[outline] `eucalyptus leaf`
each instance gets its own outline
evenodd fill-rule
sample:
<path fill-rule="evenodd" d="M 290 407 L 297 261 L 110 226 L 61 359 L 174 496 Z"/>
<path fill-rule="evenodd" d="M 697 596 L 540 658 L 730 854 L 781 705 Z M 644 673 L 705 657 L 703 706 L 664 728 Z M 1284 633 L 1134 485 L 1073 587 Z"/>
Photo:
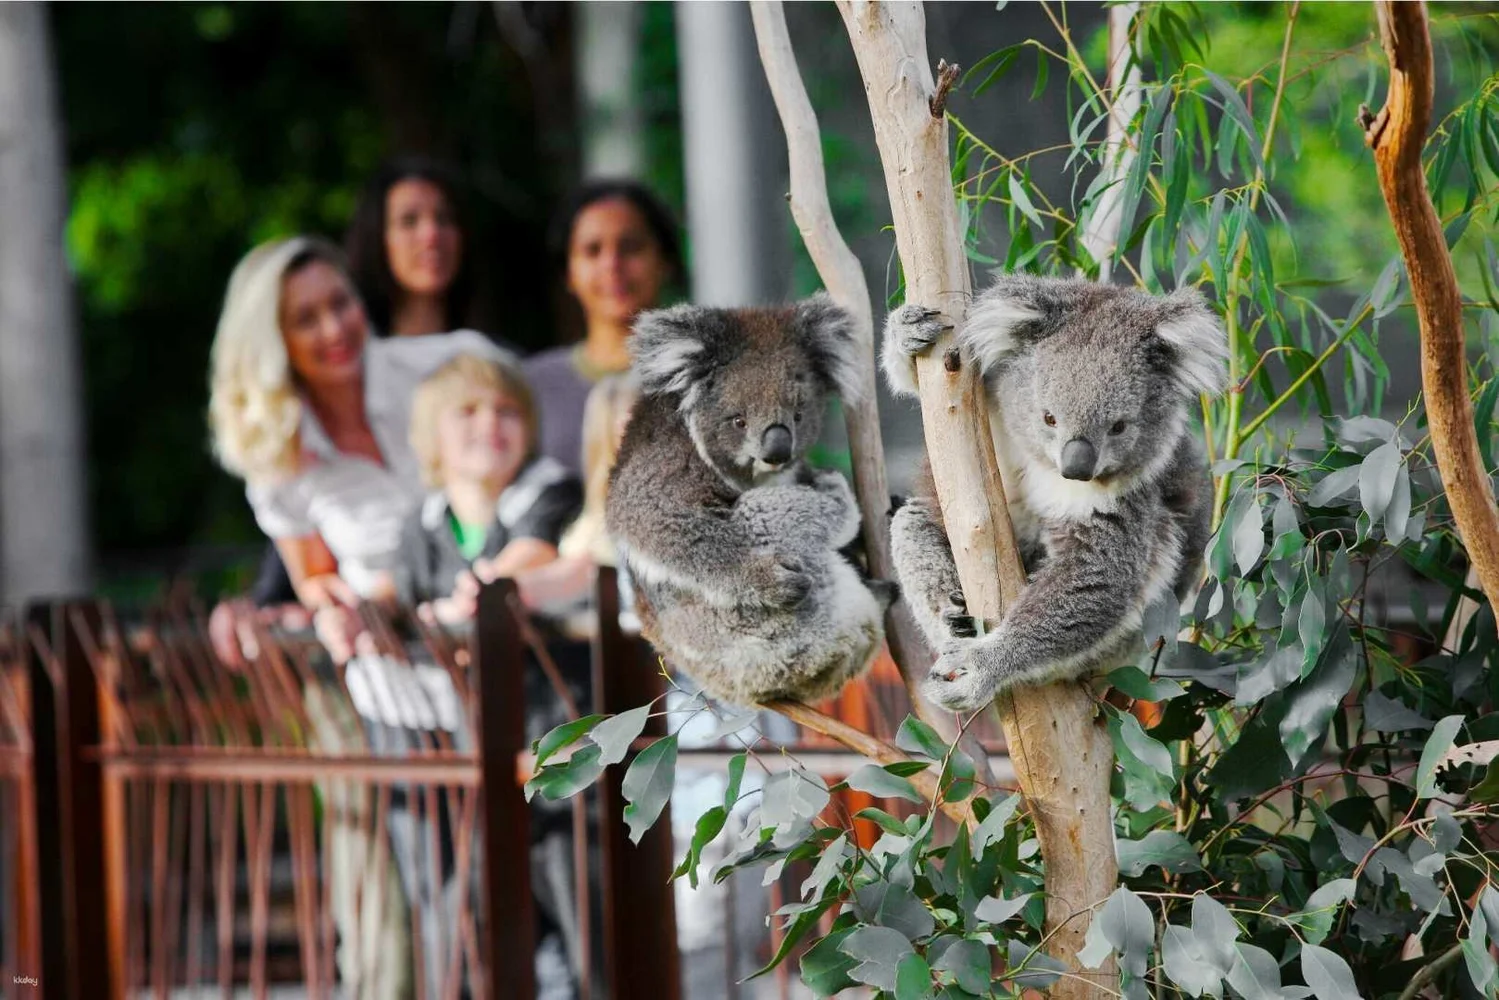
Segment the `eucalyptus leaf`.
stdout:
<path fill-rule="evenodd" d="M 1056 983 L 1067 970 L 1066 966 L 1050 956 L 1019 941 L 1010 939 L 1007 950 L 1008 966 L 1006 978 L 1021 988 L 1031 990 L 1044 990 Z M 960 978 L 959 985 L 968 986 Z M 986 980 L 988 975 L 986 954 Z"/>
<path fill-rule="evenodd" d="M 940 760 L 946 756 L 948 746 L 931 726 L 909 714 L 898 728 L 895 741 L 898 748 L 908 753 L 924 755 L 935 760 Z"/>
<path fill-rule="evenodd" d="M 600 762 L 606 765 L 618 764 L 628 755 L 631 744 L 642 732 L 649 716 L 650 706 L 644 705 L 606 719 L 594 726 L 591 735 L 593 742 L 599 746 L 601 753 Z"/>
<path fill-rule="evenodd" d="M 1151 865 L 1160 866 L 1166 873 L 1177 874 L 1201 870 L 1202 866 L 1196 851 L 1186 839 L 1174 831 L 1153 830 L 1137 841 L 1121 837 L 1116 839 L 1116 853 L 1121 874 L 1131 877 L 1139 877 Z"/>
<path fill-rule="evenodd" d="M 1480 782 L 1469 790 L 1468 798 L 1475 803 L 1488 805 L 1499 801 L 1499 758 L 1489 763 Z"/>
<path fill-rule="evenodd" d="M 1322 742 L 1329 722 L 1343 701 L 1357 676 L 1358 661 L 1357 650 L 1348 639 L 1346 629 L 1340 627 L 1335 633 L 1320 662 L 1306 679 L 1286 691 L 1286 710 L 1279 727 L 1284 752 L 1293 766 L 1299 765 L 1303 758 Z"/>
<path fill-rule="evenodd" d="M 933 971 L 952 975 L 959 987 L 976 995 L 987 995 L 991 979 L 991 960 L 989 948 L 980 941 L 965 938 L 957 941 L 947 948 L 933 966 Z"/>
<path fill-rule="evenodd" d="M 974 912 L 977 918 L 987 923 L 1000 924 L 1010 919 L 1021 911 L 1031 898 L 1035 897 L 1036 893 L 1026 893 L 1010 899 L 986 895 L 978 904 Z"/>
<path fill-rule="evenodd" d="M 1424 799 L 1434 797 L 1438 792 L 1436 781 L 1436 773 L 1438 766 L 1452 747 L 1456 736 L 1464 721 L 1462 715 L 1449 715 L 1438 722 L 1435 726 L 1432 734 L 1426 743 L 1420 758 L 1416 774 L 1417 797 Z"/>
<path fill-rule="evenodd" d="M 536 757 L 534 766 L 539 769 L 558 751 L 580 739 L 606 716 L 600 715 L 590 715 L 566 723 L 553 729 L 537 740 L 533 742 L 531 748 Z"/>
<path fill-rule="evenodd" d="M 911 954 L 903 957 L 897 965 L 897 983 L 895 991 L 895 1000 L 928 1000 L 933 994 L 933 982 L 932 971 L 925 958 L 917 954 Z"/>
<path fill-rule="evenodd" d="M 1199 892 L 1194 894 L 1192 906 L 1192 934 L 1203 959 L 1220 978 L 1226 976 L 1234 965 L 1236 956 L 1235 945 L 1241 933 L 1241 929 L 1227 908 L 1206 893 Z"/>
<path fill-rule="evenodd" d="M 1146 973 L 1154 940 L 1154 919 L 1145 903 L 1133 892 L 1125 886 L 1119 886 L 1106 902 L 1096 918 L 1102 925 L 1103 932 L 1116 954 L 1121 955 L 1123 968 L 1133 976 L 1143 977 Z"/>
<path fill-rule="evenodd" d="M 906 956 L 914 954 L 910 942 L 898 932 L 885 927 L 867 926 L 856 929 L 843 940 L 840 946 L 840 951 L 859 962 L 847 973 L 852 979 L 888 992 L 894 992 L 897 985 L 899 964 Z"/>
<path fill-rule="evenodd" d="M 842 863 L 848 852 L 846 832 L 840 832 L 837 837 L 823 848 L 823 852 L 812 872 L 799 888 L 803 899 L 820 897 L 826 887 L 839 873 Z"/>
<path fill-rule="evenodd" d="M 525 784 L 525 796 L 528 802 L 538 793 L 548 800 L 555 801 L 567 798 L 592 785 L 605 769 L 600 759 L 600 748 L 591 744 L 578 749 L 564 762 L 550 762 L 535 773 Z"/>
<path fill-rule="evenodd" d="M 1372 522 L 1377 522 L 1384 515 L 1393 495 L 1396 477 L 1401 465 L 1401 452 L 1399 446 L 1392 441 L 1378 447 L 1365 458 L 1360 467 L 1359 477 L 1360 503 Z"/>
<path fill-rule="evenodd" d="M 1251 486 L 1239 495 L 1246 498 L 1241 504 L 1236 498 L 1237 513 L 1231 514 L 1233 529 L 1232 541 L 1235 562 L 1242 574 L 1247 574 L 1254 568 L 1264 549 L 1263 517 L 1258 495 Z"/>
<path fill-rule="evenodd" d="M 1353 879 L 1341 878 L 1332 881 L 1318 888 L 1308 899 L 1304 907 L 1298 913 L 1292 914 L 1289 920 L 1302 928 L 1307 940 L 1314 944 L 1319 944 L 1326 939 L 1336 918 L 1338 907 L 1353 899 L 1357 884 Z"/>
<path fill-rule="evenodd" d="M 1110 672 L 1107 679 L 1110 685 L 1132 698 L 1150 701 L 1165 701 L 1186 694 L 1186 690 L 1179 682 L 1166 678 L 1152 679 L 1136 666 L 1128 665 Z"/>
<path fill-rule="evenodd" d="M 1399 701 L 1386 697 L 1376 690 L 1370 692 L 1364 703 L 1364 722 L 1367 728 L 1381 732 L 1400 732 L 1415 729 L 1431 729 L 1435 724 Z"/>
<path fill-rule="evenodd" d="M 803 982 L 817 997 L 829 997 L 855 984 L 848 974 L 860 961 L 842 952 L 842 945 L 853 932 L 852 927 L 837 930 L 818 941 L 800 959 L 800 969 Z"/>
<path fill-rule="evenodd" d="M 658 818 L 669 799 L 674 783 L 677 754 L 677 737 L 673 735 L 661 738 L 640 752 L 627 770 L 621 785 L 622 796 L 627 804 L 623 810 L 623 818 L 628 826 L 631 841 L 637 844 Z"/>
<path fill-rule="evenodd" d="M 1194 997 L 1208 996 L 1220 997 L 1223 976 L 1207 961 L 1198 946 L 1197 938 L 1187 928 L 1169 924 L 1163 931 L 1161 949 L 1165 974 L 1169 980 L 1189 996 Z"/>
<path fill-rule="evenodd" d="M 698 888 L 698 869 L 700 865 L 702 850 L 717 837 L 725 825 L 727 814 L 723 806 L 714 806 L 698 818 L 687 854 L 672 874 L 675 879 L 686 875 L 692 888 Z"/>
<path fill-rule="evenodd" d="M 878 798 L 902 798 L 919 804 L 926 802 L 908 779 L 894 775 L 877 764 L 864 764 L 845 780 L 849 788 L 872 795 Z"/>
<path fill-rule="evenodd" d="M 1003 837 L 1005 826 L 1015 814 L 1021 802 L 1020 794 L 1011 794 L 993 805 L 989 813 L 973 832 L 970 839 L 972 852 L 976 857 L 981 856 L 989 844 Z"/>
<path fill-rule="evenodd" d="M 1314 507 L 1325 507 L 1360 483 L 1361 466 L 1355 465 L 1333 471 L 1326 476 L 1312 489 L 1307 498 L 1307 505 Z"/>
<path fill-rule="evenodd" d="M 936 930 L 935 917 L 909 886 L 887 881 L 877 881 L 855 888 L 854 909 L 859 918 L 867 923 L 880 925 L 899 932 L 906 938 L 913 941 L 929 936 Z"/>
<path fill-rule="evenodd" d="M 1317 944 L 1303 945 L 1301 957 L 1302 971 L 1317 1000 L 1363 1000 L 1357 990 L 1352 971 L 1341 957 Z"/>

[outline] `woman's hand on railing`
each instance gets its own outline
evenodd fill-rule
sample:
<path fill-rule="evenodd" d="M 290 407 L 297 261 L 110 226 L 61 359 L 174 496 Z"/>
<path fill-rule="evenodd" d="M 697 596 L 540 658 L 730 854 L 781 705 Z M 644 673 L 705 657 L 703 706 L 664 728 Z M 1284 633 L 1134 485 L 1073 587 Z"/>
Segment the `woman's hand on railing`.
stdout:
<path fill-rule="evenodd" d="M 219 602 L 211 612 L 208 623 L 208 638 L 217 658 L 225 665 L 236 670 L 243 669 L 260 655 L 260 644 L 256 637 L 256 627 L 287 632 L 301 632 L 312 626 L 312 613 L 298 603 L 257 608 L 245 597 Z"/>
<path fill-rule="evenodd" d="M 331 605 L 318 610 L 313 619 L 317 636 L 336 664 L 344 664 L 359 651 L 359 639 L 366 633 L 362 618 L 357 610 L 343 605 Z"/>
<path fill-rule="evenodd" d="M 354 608 L 360 601 L 359 595 L 340 577 L 334 573 L 325 573 L 306 578 L 297 587 L 298 596 L 303 604 L 314 611 L 336 606 Z"/>

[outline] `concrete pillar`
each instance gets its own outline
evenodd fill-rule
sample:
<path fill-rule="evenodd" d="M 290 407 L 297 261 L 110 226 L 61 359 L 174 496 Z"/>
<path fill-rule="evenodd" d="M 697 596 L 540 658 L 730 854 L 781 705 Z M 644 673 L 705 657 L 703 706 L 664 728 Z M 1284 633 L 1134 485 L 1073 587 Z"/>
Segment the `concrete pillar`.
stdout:
<path fill-rule="evenodd" d="M 675 5 L 685 171 L 687 228 L 690 240 L 692 301 L 701 305 L 738 306 L 778 302 L 790 295 L 790 238 L 795 234 L 784 199 L 788 185 L 784 140 L 759 60 L 749 11 L 744 3 L 702 2 Z"/>
<path fill-rule="evenodd" d="M 91 583 L 81 399 L 81 365 L 71 287 L 63 246 L 66 190 L 65 171 L 47 8 L 39 3 L 0 4 L 0 220 L 0 603 L 12 606 L 31 597 L 83 592 Z"/>

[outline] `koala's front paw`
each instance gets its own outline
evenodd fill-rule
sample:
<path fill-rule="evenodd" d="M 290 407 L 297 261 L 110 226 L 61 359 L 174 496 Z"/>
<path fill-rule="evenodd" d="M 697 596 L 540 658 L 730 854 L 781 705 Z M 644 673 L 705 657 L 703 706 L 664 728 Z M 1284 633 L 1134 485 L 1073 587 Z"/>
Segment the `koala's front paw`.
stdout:
<path fill-rule="evenodd" d="M 927 699 L 952 711 L 963 712 L 975 711 L 991 701 L 995 692 L 995 685 L 979 658 L 980 644 L 974 639 L 951 639 L 945 644 L 941 654 L 933 665 L 923 688 L 923 693 Z"/>
<path fill-rule="evenodd" d="M 927 352 L 944 332 L 951 330 L 951 326 L 942 322 L 939 312 L 914 303 L 907 303 L 898 309 L 890 318 L 887 336 L 892 337 L 901 352 L 911 358 Z"/>
<path fill-rule="evenodd" d="M 802 560 L 789 554 L 774 554 L 761 557 L 752 571 L 753 586 L 762 603 L 772 607 L 791 608 L 806 599 L 812 588 L 811 576 Z"/>

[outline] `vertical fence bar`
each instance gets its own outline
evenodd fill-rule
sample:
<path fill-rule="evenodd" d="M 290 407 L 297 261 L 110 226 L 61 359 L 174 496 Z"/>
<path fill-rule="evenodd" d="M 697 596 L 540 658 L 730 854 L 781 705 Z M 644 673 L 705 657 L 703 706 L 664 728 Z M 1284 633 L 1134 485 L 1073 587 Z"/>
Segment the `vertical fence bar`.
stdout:
<path fill-rule="evenodd" d="M 669 804 L 638 846 L 630 844 L 623 818 L 622 782 L 624 767 L 611 767 L 599 781 L 603 867 L 602 878 L 605 970 L 609 997 L 650 997 L 654 1000 L 676 1000 L 680 995 L 680 977 L 671 876 L 674 852 Z M 595 586 L 598 623 L 593 645 L 592 680 L 597 713 L 616 713 L 643 705 L 662 693 L 662 680 L 653 667 L 654 658 L 640 641 L 624 636 L 619 626 L 619 598 L 616 573 L 611 567 L 599 567 Z M 655 719 L 646 730 L 654 736 L 663 733 L 664 721 Z"/>
<path fill-rule="evenodd" d="M 518 755 L 525 749 L 524 643 L 507 601 L 515 586 L 508 580 L 499 580 L 480 589 L 471 656 L 478 692 L 480 723 L 477 734 L 481 779 L 483 900 L 482 945 L 488 998 L 527 1000 L 535 994 L 534 958 L 535 936 L 530 874 L 530 830 L 527 804 L 516 776 Z"/>

